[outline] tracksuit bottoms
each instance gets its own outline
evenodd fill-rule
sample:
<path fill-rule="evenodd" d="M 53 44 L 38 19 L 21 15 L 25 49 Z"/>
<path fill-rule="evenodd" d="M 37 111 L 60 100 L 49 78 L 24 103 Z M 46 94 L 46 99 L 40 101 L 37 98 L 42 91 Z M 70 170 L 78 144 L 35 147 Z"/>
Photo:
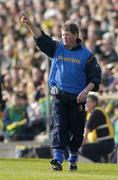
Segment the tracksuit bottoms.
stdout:
<path fill-rule="evenodd" d="M 77 104 L 77 100 L 76 99 L 77 95 L 65 92 L 60 92 L 58 95 L 54 96 L 53 95 L 52 106 L 52 127 L 53 125 L 52 134 L 52 143 L 53 155 L 54 159 L 55 159 L 61 163 L 63 162 L 64 156 L 64 151 L 67 147 L 68 148 L 69 154 L 68 162 L 76 162 L 78 158 L 78 150 L 82 144 L 84 131 L 85 121 L 85 103 L 79 104 Z"/>

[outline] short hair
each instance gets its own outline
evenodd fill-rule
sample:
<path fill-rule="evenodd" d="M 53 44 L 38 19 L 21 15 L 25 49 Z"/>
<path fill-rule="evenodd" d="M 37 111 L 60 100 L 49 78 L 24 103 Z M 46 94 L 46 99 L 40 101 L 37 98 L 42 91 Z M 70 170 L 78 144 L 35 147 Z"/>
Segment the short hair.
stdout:
<path fill-rule="evenodd" d="M 68 31 L 72 33 L 73 34 L 77 34 L 79 37 L 79 28 L 78 27 L 75 23 L 67 22 L 62 26 L 62 30 Z"/>
<path fill-rule="evenodd" d="M 97 96 L 90 94 L 92 95 L 88 95 L 87 98 L 90 98 L 94 103 L 95 101 L 97 107 L 99 104 L 99 100 Z"/>

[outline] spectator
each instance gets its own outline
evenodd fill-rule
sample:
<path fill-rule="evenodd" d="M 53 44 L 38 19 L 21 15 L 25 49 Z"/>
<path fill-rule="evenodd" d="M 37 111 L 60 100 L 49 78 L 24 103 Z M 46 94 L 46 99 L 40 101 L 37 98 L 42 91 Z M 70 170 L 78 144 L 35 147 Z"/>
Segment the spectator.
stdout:
<path fill-rule="evenodd" d="M 46 130 L 46 117 L 47 119 L 46 114 L 46 100 L 45 96 L 43 97 L 44 96 L 40 96 L 40 98 L 37 102 L 37 99 L 35 100 L 27 106 L 27 115 L 29 122 L 29 126 L 31 129 L 33 136 L 35 136 L 41 133 L 41 132 L 45 132 Z"/>
<path fill-rule="evenodd" d="M 15 95 L 15 101 L 14 105 L 10 106 L 7 106 L 4 112 L 3 119 L 3 135 L 6 140 L 27 140 L 32 139 L 32 137 L 29 133 L 28 135 L 27 129 L 28 125 L 28 121 L 26 113 L 27 102 L 27 98 L 25 94 L 20 93 Z"/>
<path fill-rule="evenodd" d="M 118 103 L 114 105 L 114 116 L 113 114 L 112 120 L 114 131 L 114 135 L 115 145 L 118 146 Z"/>
<path fill-rule="evenodd" d="M 93 95 L 88 95 L 86 105 L 87 114 L 87 118 L 85 132 L 83 144 L 81 150 L 81 154 L 91 160 L 95 162 L 101 162 L 102 157 L 104 157 L 106 156 L 113 151 L 114 145 L 114 137 L 112 125 L 107 115 L 104 111 L 103 109 L 98 106 L 99 105 L 97 96 Z"/>
<path fill-rule="evenodd" d="M 112 163 L 117 163 L 117 158 L 118 144 L 118 104 L 117 102 L 114 106 L 114 114 L 111 120 L 113 125 L 114 130 L 114 134 L 115 148 L 111 156 L 112 160 Z"/>

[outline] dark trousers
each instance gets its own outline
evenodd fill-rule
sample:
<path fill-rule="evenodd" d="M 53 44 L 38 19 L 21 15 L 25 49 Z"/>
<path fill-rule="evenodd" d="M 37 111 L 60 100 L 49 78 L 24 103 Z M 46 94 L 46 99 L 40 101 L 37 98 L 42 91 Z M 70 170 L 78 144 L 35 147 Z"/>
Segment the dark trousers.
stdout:
<path fill-rule="evenodd" d="M 76 95 L 74 95 L 69 93 L 66 93 L 56 96 L 53 97 L 52 108 L 52 122 L 53 126 L 52 135 L 52 148 L 55 149 L 64 149 L 69 146 L 69 150 L 73 152 L 77 152 L 82 143 L 83 139 L 84 128 L 85 124 L 85 104 L 77 104 Z"/>
<path fill-rule="evenodd" d="M 113 151 L 114 147 L 114 140 L 112 139 L 108 140 L 106 140 L 96 143 L 89 143 L 82 146 L 81 151 L 80 153 L 87 158 L 95 162 L 101 162 L 101 158 L 106 156 Z"/>

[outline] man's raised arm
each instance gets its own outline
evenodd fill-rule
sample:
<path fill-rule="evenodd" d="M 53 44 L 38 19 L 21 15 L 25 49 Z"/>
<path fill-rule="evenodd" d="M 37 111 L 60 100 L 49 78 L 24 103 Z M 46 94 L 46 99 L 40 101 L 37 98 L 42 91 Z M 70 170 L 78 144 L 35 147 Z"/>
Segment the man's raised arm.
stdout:
<path fill-rule="evenodd" d="M 27 26 L 34 37 L 35 36 L 37 38 L 41 36 L 42 35 L 42 31 L 35 26 L 25 14 L 22 14 L 20 17 L 21 22 L 26 25 L 27 25 Z"/>

